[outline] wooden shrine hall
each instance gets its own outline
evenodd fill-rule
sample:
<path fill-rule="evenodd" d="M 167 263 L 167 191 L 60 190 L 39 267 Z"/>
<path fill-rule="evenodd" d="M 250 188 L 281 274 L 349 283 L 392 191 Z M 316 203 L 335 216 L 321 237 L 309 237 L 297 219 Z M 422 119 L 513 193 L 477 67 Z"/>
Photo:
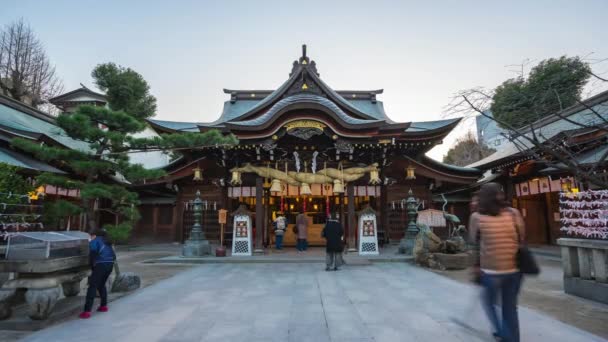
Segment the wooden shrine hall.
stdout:
<path fill-rule="evenodd" d="M 232 214 L 242 203 L 251 213 L 253 243 L 256 250 L 270 246 L 273 240 L 272 221 L 278 212 L 284 212 L 290 226 L 294 224 L 297 213 L 305 213 L 309 221 L 308 242 L 312 245 L 324 245 L 319 234 L 329 212 L 337 212 L 345 228 L 345 238 L 350 248 L 357 248 L 357 213 L 368 205 L 376 211 L 379 243 L 397 242 L 403 237 L 407 223 L 404 204 L 410 188 L 420 203 L 420 209 L 442 209 L 443 203 L 433 203 L 433 194 L 465 187 L 476 182 L 480 175 L 478 169 L 450 166 L 431 159 L 424 154 L 441 142 L 458 123 L 459 119 L 422 122 L 395 122 L 386 115 L 382 102 L 377 98 L 384 90 L 334 90 L 321 79 L 315 62 L 308 57 L 304 45 L 301 57 L 293 63 L 289 78 L 275 90 L 223 90 L 229 97 L 219 118 L 211 123 L 150 120 L 150 125 L 157 133 L 200 132 L 216 129 L 225 134 L 234 134 L 239 140 L 239 145 L 204 147 L 180 151 L 181 156 L 165 168 L 167 175 L 161 179 L 149 180 L 133 187 L 140 193 L 142 218 L 135 230 L 135 239 L 146 241 L 186 241 L 193 223 L 192 204 L 196 191 L 200 191 L 203 204 L 202 227 L 206 238 L 217 244 L 220 239 L 219 209 L 225 209 Z M 465 221 L 469 211 L 466 203 L 450 203 L 445 209 Z M 229 215 L 224 236 L 228 247 L 232 237 L 232 215 Z M 289 227 L 284 242 L 285 246 L 295 245 L 295 235 Z"/>

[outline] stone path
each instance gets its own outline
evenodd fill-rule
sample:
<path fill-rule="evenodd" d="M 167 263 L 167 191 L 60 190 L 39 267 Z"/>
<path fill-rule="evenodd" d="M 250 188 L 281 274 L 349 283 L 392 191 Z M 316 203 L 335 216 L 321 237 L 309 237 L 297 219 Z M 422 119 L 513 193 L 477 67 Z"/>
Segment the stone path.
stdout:
<path fill-rule="evenodd" d="M 211 264 L 194 268 L 112 303 L 109 313 L 97 313 L 89 320 L 75 320 L 29 335 L 24 341 L 113 341 L 205 341 L 312 341 L 316 342 L 335 341 L 491 341 L 487 322 L 476 302 L 478 291 L 476 287 L 451 280 L 408 264 L 382 263 L 368 266 L 348 266 L 337 272 L 324 272 L 320 264 Z M 604 341 L 599 338 L 528 309 L 520 308 L 520 319 L 522 327 L 522 341 Z"/>

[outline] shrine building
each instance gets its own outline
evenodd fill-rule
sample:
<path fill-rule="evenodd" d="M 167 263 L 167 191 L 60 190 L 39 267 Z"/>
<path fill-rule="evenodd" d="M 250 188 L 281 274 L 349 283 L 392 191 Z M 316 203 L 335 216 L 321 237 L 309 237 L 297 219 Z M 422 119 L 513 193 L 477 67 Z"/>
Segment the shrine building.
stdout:
<path fill-rule="evenodd" d="M 460 119 L 419 122 L 394 122 L 385 112 L 382 101 L 378 99 L 384 90 L 334 90 L 321 79 L 315 62 L 308 57 L 304 45 L 301 57 L 294 61 L 288 79 L 275 90 L 246 90 L 224 89 L 227 99 L 218 119 L 210 123 L 149 120 L 150 125 L 157 133 L 200 132 L 216 129 L 225 134 L 234 134 L 240 142 L 234 146 L 210 146 L 179 151 L 180 157 L 164 167 L 167 176 L 133 185 L 140 194 L 142 219 L 135 228 L 134 237 L 142 241 L 186 241 L 193 223 L 193 200 L 198 189 L 203 203 L 202 227 L 205 237 L 215 243 L 219 242 L 221 233 L 228 248 L 233 238 L 232 216 L 228 215 L 224 230 L 218 222 L 218 211 L 224 208 L 231 214 L 242 204 L 251 212 L 254 249 L 262 249 L 272 245 L 272 221 L 278 212 L 284 212 L 289 224 L 284 242 L 286 246 L 295 245 L 295 236 L 291 228 L 298 213 L 305 213 L 309 221 L 309 245 L 324 245 L 320 233 L 329 211 L 336 212 L 345 229 L 348 248 L 356 248 L 358 237 L 357 213 L 369 206 L 376 211 L 377 219 L 377 233 L 380 243 L 396 243 L 403 237 L 407 224 L 405 201 L 410 190 L 419 203 L 419 210 L 436 209 L 430 212 L 441 214 L 442 209 L 457 216 L 464 224 L 468 218 L 468 199 L 447 199 L 447 203 L 437 195 L 474 184 L 481 175 L 478 169 L 447 165 L 427 157 L 426 153 L 442 141 L 458 123 Z"/>

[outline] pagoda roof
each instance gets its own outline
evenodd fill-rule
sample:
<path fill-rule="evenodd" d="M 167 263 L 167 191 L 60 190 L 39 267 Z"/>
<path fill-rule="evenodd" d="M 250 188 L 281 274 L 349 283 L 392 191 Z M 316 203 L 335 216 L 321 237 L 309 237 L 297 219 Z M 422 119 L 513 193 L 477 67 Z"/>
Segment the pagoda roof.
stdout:
<path fill-rule="evenodd" d="M 304 105 L 308 108 L 313 107 L 319 107 L 325 109 L 339 121 L 341 121 L 345 126 L 374 125 L 376 126 L 384 123 L 384 120 L 374 119 L 361 119 L 350 116 L 333 102 L 326 98 L 318 95 L 310 94 L 297 94 L 292 96 L 286 97 L 277 102 L 262 115 L 252 119 L 237 121 L 231 121 L 226 123 L 227 127 L 233 127 L 240 126 L 240 128 L 244 128 L 248 127 L 258 129 L 266 126 L 279 116 L 281 112 L 294 106 Z"/>
<path fill-rule="evenodd" d="M 320 120 L 339 131 L 341 127 L 351 132 L 361 129 L 367 130 L 366 134 L 387 136 L 393 134 L 406 138 L 410 136 L 418 139 L 430 133 L 436 138 L 446 135 L 457 125 L 460 119 L 453 119 L 422 122 L 396 122 L 390 119 L 385 112 L 382 101 L 377 100 L 376 96 L 383 93 L 383 89 L 369 90 L 334 90 L 321 79 L 314 61 L 306 55 L 306 47 L 303 46 L 302 56 L 294 62 L 288 79 L 275 90 L 245 90 L 223 89 L 224 93 L 230 94 L 230 99 L 224 103 L 223 111 L 218 119 L 210 123 L 192 122 L 181 122 L 149 119 L 151 126 L 161 132 L 193 132 L 216 128 L 228 132 L 235 132 L 260 130 L 259 134 L 252 135 L 245 132 L 243 137 L 260 138 L 276 130 L 279 124 L 292 120 L 305 119 Z M 289 111 L 286 117 L 280 118 Z M 292 113 L 296 111 L 301 114 Z"/>
<path fill-rule="evenodd" d="M 96 92 L 88 88 L 81 84 L 81 87 L 50 99 L 49 98 L 49 102 L 56 105 L 67 102 L 74 101 L 81 101 L 83 97 L 87 97 L 89 100 L 94 101 L 105 103 L 107 102 L 106 95 Z"/>

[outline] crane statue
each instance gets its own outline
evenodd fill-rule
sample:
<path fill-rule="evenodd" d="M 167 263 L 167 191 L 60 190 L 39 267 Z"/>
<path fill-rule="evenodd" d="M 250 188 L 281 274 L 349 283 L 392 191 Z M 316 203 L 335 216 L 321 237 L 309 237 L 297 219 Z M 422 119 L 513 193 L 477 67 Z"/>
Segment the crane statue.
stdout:
<path fill-rule="evenodd" d="M 444 202 L 442 209 L 443 213 L 443 217 L 445 218 L 448 230 L 448 237 L 460 236 L 461 233 L 463 233 L 464 227 L 460 225 L 461 221 L 457 216 L 446 212 L 446 207 L 448 203 L 446 198 L 442 192 L 441 196 Z"/>

